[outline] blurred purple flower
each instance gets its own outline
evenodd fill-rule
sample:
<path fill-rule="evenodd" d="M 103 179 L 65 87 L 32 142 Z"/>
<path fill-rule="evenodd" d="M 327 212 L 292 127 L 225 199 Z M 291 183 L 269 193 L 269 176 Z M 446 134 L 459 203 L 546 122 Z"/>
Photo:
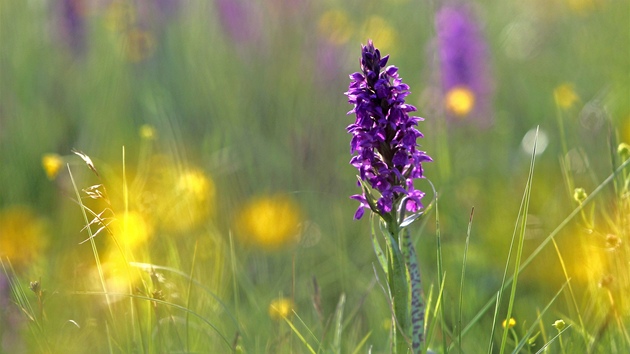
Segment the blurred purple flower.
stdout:
<path fill-rule="evenodd" d="M 61 0 L 59 7 L 59 11 L 60 15 L 59 20 L 60 32 L 63 39 L 75 54 L 81 53 L 85 49 L 86 33 L 85 16 L 86 8 L 85 10 L 86 3 L 82 0 Z"/>
<path fill-rule="evenodd" d="M 231 39 L 240 43 L 244 43 L 255 42 L 258 38 L 260 34 L 260 23 L 255 15 L 254 9 L 250 3 L 239 0 L 216 0 L 217 9 L 220 22 L 224 30 Z"/>
<path fill-rule="evenodd" d="M 409 93 L 409 87 L 399 78 L 396 66 L 389 66 L 380 71 L 387 63 L 389 56 L 381 58 L 380 51 L 374 47 L 372 41 L 368 40 L 367 46 L 362 46 L 361 71 L 350 75 L 351 81 L 347 94 L 349 101 L 355 107 L 347 114 L 356 114 L 356 121 L 347 127 L 348 132 L 353 135 L 351 142 L 351 152 L 353 156 L 350 163 L 359 170 L 359 177 L 380 193 L 374 212 L 383 215 L 391 212 L 393 207 L 405 196 L 409 196 L 409 202 L 405 204 L 408 211 L 415 212 L 422 208 L 421 199 L 424 195 L 422 191 L 414 189 L 413 179 L 423 177 L 422 162 L 433 161 L 425 152 L 418 150 L 416 139 L 424 135 L 414 127 L 424 118 L 411 116 L 407 113 L 417 111 L 414 106 L 405 103 L 405 98 Z M 361 219 L 366 208 L 371 209 L 368 196 L 365 192 L 351 197 L 361 203 L 355 214 L 355 219 Z"/>
<path fill-rule="evenodd" d="M 481 30 L 470 8 L 465 5 L 445 5 L 436 14 L 436 27 L 442 89 L 447 105 L 451 114 L 458 116 L 474 115 L 477 123 L 484 127 L 492 124 L 491 110 L 493 87 L 489 64 L 489 51 Z"/>
<path fill-rule="evenodd" d="M 158 32 L 166 23 L 177 15 L 182 6 L 182 0 L 136 0 L 134 5 L 138 13 L 137 25 L 141 27 L 145 26 L 147 27 L 151 27 L 153 31 Z"/>
<path fill-rule="evenodd" d="M 169 17 L 174 15 L 178 12 L 181 5 L 181 0 L 155 0 L 154 5 L 160 17 Z"/>

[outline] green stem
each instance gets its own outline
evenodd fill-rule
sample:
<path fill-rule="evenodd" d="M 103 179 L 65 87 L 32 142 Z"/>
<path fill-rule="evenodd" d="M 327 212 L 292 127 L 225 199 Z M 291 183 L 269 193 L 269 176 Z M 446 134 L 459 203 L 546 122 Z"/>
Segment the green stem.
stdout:
<path fill-rule="evenodd" d="M 394 334 L 392 338 L 393 342 L 394 353 L 399 354 L 406 354 L 409 348 L 408 337 L 408 329 L 410 328 L 408 275 L 406 266 L 397 240 L 400 229 L 396 223 L 387 223 L 387 240 L 386 244 L 388 255 L 388 284 L 392 297 L 393 311 L 394 309 L 392 327 Z"/>

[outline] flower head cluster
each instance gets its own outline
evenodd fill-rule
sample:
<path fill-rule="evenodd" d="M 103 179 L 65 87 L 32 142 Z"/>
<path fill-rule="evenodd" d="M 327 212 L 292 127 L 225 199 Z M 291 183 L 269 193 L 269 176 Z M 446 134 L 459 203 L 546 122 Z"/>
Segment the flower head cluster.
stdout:
<path fill-rule="evenodd" d="M 424 195 L 422 191 L 414 188 L 413 179 L 423 177 L 422 162 L 431 161 L 430 157 L 418 149 L 416 139 L 424 135 L 415 128 L 422 117 L 409 116 L 409 112 L 417 111 L 415 107 L 405 103 L 405 98 L 409 93 L 409 86 L 403 83 L 399 77 L 395 66 L 386 66 L 389 56 L 381 57 L 379 50 L 374 47 L 373 43 L 370 39 L 366 45 L 362 47 L 362 57 L 360 61 L 362 71 L 350 75 L 351 81 L 347 94 L 349 101 L 355 107 L 347 114 L 356 114 L 356 121 L 347 127 L 348 132 L 352 134 L 351 147 L 352 158 L 350 163 L 359 170 L 359 178 L 381 194 L 373 207 L 369 206 L 371 195 L 366 195 L 365 188 L 363 194 L 351 196 L 361 204 L 355 214 L 355 219 L 361 218 L 366 208 L 370 209 L 379 214 L 391 213 L 393 207 L 405 196 L 409 198 L 405 208 L 414 213 L 422 208 L 421 199 Z"/>
<path fill-rule="evenodd" d="M 482 126 L 487 126 L 492 122 L 489 113 L 493 88 L 488 62 L 489 52 L 480 27 L 475 18 L 471 9 L 465 5 L 444 5 L 436 14 L 436 26 L 438 53 L 443 93 L 446 107 L 450 114 L 461 118 L 473 113 L 478 118 L 477 123 Z"/>

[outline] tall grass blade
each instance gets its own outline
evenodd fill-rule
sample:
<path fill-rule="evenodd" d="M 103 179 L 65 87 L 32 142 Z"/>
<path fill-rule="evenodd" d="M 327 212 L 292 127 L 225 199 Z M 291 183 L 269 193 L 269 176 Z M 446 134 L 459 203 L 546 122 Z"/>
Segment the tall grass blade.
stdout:
<path fill-rule="evenodd" d="M 628 159 L 610 175 L 590 194 L 586 198 L 583 203 L 578 206 L 552 231 L 520 266 L 519 271 L 521 272 L 530 265 L 533 261 L 547 245 L 550 242 L 572 221 L 574 217 L 580 213 L 584 208 L 592 202 L 617 175 L 630 165 L 630 159 Z M 497 300 L 493 297 L 481 308 L 464 329 L 462 335 L 468 333 L 471 329 L 487 311 L 491 308 L 492 304 Z M 501 288 L 503 289 L 511 284 L 514 278 L 509 278 Z"/>
<path fill-rule="evenodd" d="M 458 308 L 459 309 L 458 316 L 458 323 L 457 327 L 458 331 L 458 340 L 459 352 L 463 354 L 462 341 L 462 322 L 463 302 L 463 298 L 465 277 L 467 261 L 467 256 L 469 245 L 473 219 L 474 213 L 474 207 L 473 207 L 470 214 L 466 237 L 465 246 L 463 257 L 462 266 L 460 285 L 459 301 Z"/>
<path fill-rule="evenodd" d="M 567 280 L 560 289 L 555 295 L 547 304 L 543 309 L 543 310 L 538 312 L 538 317 L 534 322 L 522 336 L 523 337 L 519 342 L 511 354 L 517 354 L 524 347 L 534 330 L 537 326 L 542 317 L 550 307 L 557 299 L 567 286 L 571 283 Z"/>
<path fill-rule="evenodd" d="M 110 295 L 124 297 L 131 297 L 135 299 L 145 300 L 149 303 L 160 304 L 177 309 L 186 313 L 190 313 L 191 314 L 213 329 L 226 345 L 231 349 L 231 343 L 226 337 L 218 328 L 218 327 L 201 315 L 196 312 L 189 309 L 184 306 L 173 303 L 155 298 L 135 294 L 119 293 L 115 293 L 113 292 L 109 293 L 97 292 L 81 291 L 77 291 L 72 294 L 78 295 L 99 296 L 103 296 Z"/>
<path fill-rule="evenodd" d="M 436 310 L 440 309 L 439 310 L 440 314 L 440 325 L 442 332 L 442 344 L 443 352 L 446 353 L 447 351 L 446 330 L 446 322 L 445 317 L 444 308 L 445 307 L 441 306 L 443 293 L 444 283 L 446 274 L 443 269 L 443 260 L 442 253 L 441 236 L 439 216 L 439 199 L 438 194 L 439 193 L 435 192 L 436 225 L 436 241 L 437 245 L 436 249 L 437 255 L 437 264 L 438 282 L 440 285 L 440 292 L 438 296 L 438 301 L 436 304 Z"/>
<path fill-rule="evenodd" d="M 576 299 L 575 294 L 571 285 L 565 263 L 557 243 L 554 238 L 552 241 L 557 255 L 560 262 L 569 292 L 572 304 L 576 312 L 580 326 L 580 332 L 582 336 L 585 343 L 585 347 L 588 348 L 589 344 L 588 336 L 586 332 L 586 328 L 584 324 L 583 318 Z"/>
<path fill-rule="evenodd" d="M 157 265 L 153 264 L 136 262 L 129 262 L 130 266 L 136 267 L 142 269 L 146 271 L 155 270 L 155 269 L 168 271 L 181 276 L 197 286 L 203 290 L 215 300 L 216 300 L 229 316 L 235 326 L 240 327 L 236 318 L 229 309 L 227 305 L 213 292 L 204 285 L 187 274 L 177 269 L 170 267 Z"/>
<path fill-rule="evenodd" d="M 520 219 L 520 229 L 518 235 L 518 242 L 514 268 L 514 272 L 512 277 L 513 281 L 508 304 L 508 308 L 505 320 L 507 323 L 511 317 L 514 303 L 516 296 L 516 292 L 518 281 L 518 277 L 520 273 L 520 267 L 526 228 L 529 204 L 531 196 L 532 184 L 535 162 L 538 134 L 538 128 L 537 128 L 533 146 L 530 167 L 527 180 L 526 187 L 521 207 L 521 211 L 517 220 L 517 228 Z M 509 330 L 509 326 L 506 325 L 503 332 L 500 350 L 501 354 L 505 352 L 507 342 L 507 338 Z M 506 266 L 506 273 L 509 266 L 509 257 Z"/>
<path fill-rule="evenodd" d="M 337 304 L 334 316 L 334 327 L 333 348 L 334 353 L 341 353 L 341 344 L 343 327 L 342 325 L 344 308 L 345 308 L 346 297 L 344 293 L 342 293 L 339 300 L 338 304 Z"/>
<path fill-rule="evenodd" d="M 114 319 L 113 309 L 112 311 L 109 295 L 107 295 L 107 286 L 106 286 L 104 274 L 99 257 L 98 251 L 96 245 L 94 241 L 94 236 L 90 227 L 88 227 L 87 230 L 89 236 L 90 244 L 92 249 L 96 264 L 98 274 L 102 289 L 105 294 L 107 304 L 110 318 Z M 77 203 L 79 204 L 82 216 L 83 216 L 85 224 L 88 225 L 90 222 L 87 216 L 86 209 L 85 205 L 82 203 L 82 199 L 78 189 L 71 170 L 68 163 L 67 167 L 73 188 L 75 192 Z"/>
<path fill-rule="evenodd" d="M 552 344 L 555 340 L 559 338 L 562 333 L 563 333 L 571 327 L 571 325 L 569 324 L 561 331 L 555 336 L 554 337 L 550 339 L 550 341 L 544 344 L 535 354 L 539 354 L 543 353 L 548 346 Z"/>
<path fill-rule="evenodd" d="M 352 353 L 353 354 L 358 354 L 362 351 L 361 350 L 371 336 L 372 332 L 370 331 L 365 335 L 357 345 L 355 349 Z"/>
<path fill-rule="evenodd" d="M 288 318 L 285 317 L 284 319 L 294 333 L 300 340 L 308 350 L 311 354 L 316 354 L 316 352 L 313 348 L 299 331 Z"/>

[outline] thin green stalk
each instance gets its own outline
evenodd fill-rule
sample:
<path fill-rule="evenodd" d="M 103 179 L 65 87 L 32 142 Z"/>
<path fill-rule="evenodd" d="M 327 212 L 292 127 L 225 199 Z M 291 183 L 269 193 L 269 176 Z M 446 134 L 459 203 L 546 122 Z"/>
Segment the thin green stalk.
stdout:
<path fill-rule="evenodd" d="M 527 268 L 546 246 L 550 242 L 572 221 L 574 217 L 580 213 L 582 209 L 592 201 L 616 176 L 628 166 L 630 165 L 630 159 L 628 159 L 599 185 L 584 201 L 584 202 L 577 207 L 555 228 L 520 266 L 518 271 L 521 272 L 526 268 Z M 465 335 L 473 327 L 492 305 L 497 300 L 493 297 L 483 306 L 464 329 L 462 335 Z M 502 290 L 511 284 L 514 278 L 509 278 L 501 288 Z"/>
<path fill-rule="evenodd" d="M 80 292 L 73 292 L 73 294 L 80 295 L 104 296 L 111 295 L 125 297 L 132 297 L 137 299 L 146 300 L 148 304 L 152 304 L 152 303 L 165 305 L 165 306 L 174 308 L 193 315 L 206 324 L 216 333 L 229 348 L 231 348 L 231 343 L 218 328 L 211 322 L 198 313 L 193 311 L 189 309 L 184 306 L 173 303 L 155 298 L 136 294 L 118 293 L 92 292 L 88 291 Z M 108 334 L 108 338 L 110 337 Z"/>
<path fill-rule="evenodd" d="M 522 213 L 520 217 L 521 222 L 518 237 L 518 243 L 515 261 L 513 279 L 508 306 L 508 308 L 505 320 L 507 323 L 511 317 L 516 296 L 516 292 L 518 281 L 518 277 L 520 273 L 520 267 L 526 230 L 528 210 L 531 196 L 532 184 L 535 161 L 538 131 L 537 129 L 532 155 L 525 193 L 522 206 Z M 500 354 L 504 353 L 507 343 L 507 336 L 509 331 L 509 327 L 507 324 L 503 332 L 500 350 Z M 509 265 L 509 260 L 505 267 Z"/>
<path fill-rule="evenodd" d="M 237 283 L 237 268 L 233 237 L 232 233 L 230 231 L 229 235 L 230 253 L 230 262 L 232 270 L 232 282 L 234 298 L 235 319 L 236 323 L 240 323 L 239 320 L 239 295 Z"/>
<path fill-rule="evenodd" d="M 91 246 L 95 260 L 99 277 L 103 291 L 105 294 L 107 304 L 110 317 L 112 319 L 114 318 L 113 311 L 111 307 L 109 295 L 107 295 L 107 289 L 104 275 L 94 238 L 87 215 L 85 206 L 82 202 L 82 199 L 72 174 L 69 163 L 67 167 L 76 197 L 82 214 L 84 219 L 85 224 L 87 225 L 86 229 L 88 233 Z"/>
<path fill-rule="evenodd" d="M 436 223 L 437 261 L 438 282 L 442 288 L 443 288 L 446 275 L 443 270 L 443 262 L 441 242 L 441 236 L 439 218 L 439 212 L 438 195 L 436 191 L 435 197 L 436 219 Z M 446 331 L 446 323 L 445 318 L 444 307 L 440 305 L 439 307 L 440 315 L 440 324 L 442 331 L 442 338 L 443 352 L 446 353 L 447 352 Z M 443 290 L 441 288 L 439 300 L 440 304 L 442 299 L 443 294 Z"/>
<path fill-rule="evenodd" d="M 497 326 L 497 321 L 499 310 L 500 301 L 501 295 L 501 291 L 497 291 L 495 303 L 495 306 L 493 318 L 490 334 L 490 340 L 488 349 L 487 354 L 492 354 L 493 353 L 494 337 L 495 330 Z"/>
<path fill-rule="evenodd" d="M 537 311 L 537 319 L 530 327 L 523 336 L 523 338 L 516 347 L 513 352 L 515 354 L 526 344 L 529 337 L 530 337 L 537 325 L 541 320 L 542 322 L 542 317 L 551 306 L 557 299 L 567 286 L 570 285 L 569 281 L 567 280 L 555 295 L 547 304 L 542 311 Z M 544 326 L 540 327 L 544 330 Z"/>
<path fill-rule="evenodd" d="M 552 240 L 555 250 L 561 265 L 566 282 L 568 286 L 569 292 L 571 299 L 571 301 L 575 309 L 580 325 L 580 331 L 584 340 L 586 349 L 589 345 L 589 341 L 585 332 L 586 330 L 580 310 L 572 287 L 570 281 L 564 260 L 560 252 L 560 250 L 555 240 Z"/>
<path fill-rule="evenodd" d="M 474 214 L 474 206 L 471 211 L 468 226 L 464 252 L 462 266 L 461 278 L 460 283 L 459 306 L 458 321 L 458 338 L 459 352 L 463 354 L 462 341 L 462 334 L 461 336 L 462 328 L 462 321 L 463 301 L 464 285 L 468 250 L 471 232 L 473 216 Z"/>
<path fill-rule="evenodd" d="M 193 280 L 194 271 L 196 263 L 196 258 L 198 246 L 197 240 L 195 243 L 190 272 L 187 290 L 186 308 L 190 308 L 191 304 L 191 294 L 192 290 Z M 186 312 L 185 324 L 186 322 L 186 350 L 190 353 L 190 323 L 190 314 Z"/>

